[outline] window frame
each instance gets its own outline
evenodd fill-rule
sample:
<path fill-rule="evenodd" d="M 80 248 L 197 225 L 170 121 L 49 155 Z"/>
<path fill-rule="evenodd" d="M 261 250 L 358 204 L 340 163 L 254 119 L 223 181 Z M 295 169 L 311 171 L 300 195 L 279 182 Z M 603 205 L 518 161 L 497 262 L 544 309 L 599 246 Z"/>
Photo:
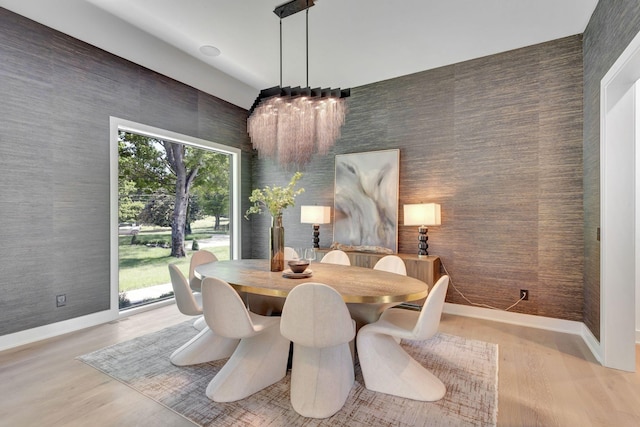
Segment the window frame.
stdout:
<path fill-rule="evenodd" d="M 230 156 L 230 178 L 231 184 L 230 211 L 230 259 L 239 259 L 241 252 L 241 214 L 240 210 L 241 174 L 241 149 L 224 145 L 207 140 L 111 116 L 110 121 L 110 268 L 110 312 L 113 319 L 127 316 L 173 302 L 171 299 L 120 312 L 118 300 L 119 292 L 118 221 L 118 176 L 119 172 L 118 135 L 119 131 L 134 133 L 153 138 L 221 152 Z"/>

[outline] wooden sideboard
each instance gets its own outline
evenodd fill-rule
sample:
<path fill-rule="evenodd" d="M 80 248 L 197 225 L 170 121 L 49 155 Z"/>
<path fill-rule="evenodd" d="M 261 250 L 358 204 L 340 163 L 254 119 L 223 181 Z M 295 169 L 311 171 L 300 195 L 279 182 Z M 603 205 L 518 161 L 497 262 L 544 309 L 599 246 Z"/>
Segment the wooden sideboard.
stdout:
<path fill-rule="evenodd" d="M 439 257 L 431 255 L 424 257 L 420 257 L 416 254 L 407 254 L 399 253 L 395 254 L 404 260 L 408 276 L 422 280 L 431 288 L 441 276 L 441 263 Z M 373 268 L 377 261 L 387 254 L 356 252 L 345 252 L 348 256 L 352 265 L 362 267 Z M 320 261 L 325 254 L 331 250 L 327 248 L 316 249 L 317 257 L 317 261 Z M 424 299 L 413 302 L 409 305 L 422 305 Z"/>

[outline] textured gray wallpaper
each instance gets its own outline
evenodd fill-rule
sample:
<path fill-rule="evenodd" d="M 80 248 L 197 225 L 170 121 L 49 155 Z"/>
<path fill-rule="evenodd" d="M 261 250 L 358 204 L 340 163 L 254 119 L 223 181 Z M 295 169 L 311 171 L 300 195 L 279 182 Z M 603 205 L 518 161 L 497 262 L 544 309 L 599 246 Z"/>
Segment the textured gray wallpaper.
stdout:
<path fill-rule="evenodd" d="M 627 46 L 640 30 L 640 3 L 635 0 L 600 0 L 584 33 L 584 149 L 585 229 L 584 322 L 598 339 L 600 335 L 600 245 L 596 238 L 596 231 L 600 224 L 600 81 Z"/>
<path fill-rule="evenodd" d="M 246 132 L 246 111 L 0 8 L 0 210 L 2 217 L 0 255 L 0 335 L 11 333 L 108 309 L 110 304 L 109 237 L 109 117 L 114 116 L 243 149 L 242 166 L 245 172 L 242 184 L 244 193 L 250 188 L 251 148 Z M 55 294 L 67 293 L 67 306 L 55 308 Z M 250 250 L 246 239 L 242 246 Z"/>
<path fill-rule="evenodd" d="M 334 158 L 336 154 L 400 148 L 400 201 L 399 218 L 402 225 L 402 204 L 435 201 L 442 205 L 442 226 L 429 228 L 429 253 L 441 257 L 456 286 L 473 301 L 503 308 L 518 300 L 520 288 L 530 290 L 530 298 L 512 311 L 582 321 L 583 237 L 582 137 L 582 43 L 580 35 L 352 89 L 348 113 L 341 138 L 328 156 L 317 159 L 308 166 L 301 184 L 306 190 L 294 209 L 289 209 L 284 218 L 286 245 L 297 246 L 311 243 L 311 227 L 300 223 L 299 204 L 333 204 Z M 258 186 L 286 183 L 291 173 L 282 171 L 270 161 L 255 162 L 253 183 Z M 254 257 L 267 257 L 268 222 L 263 218 L 253 226 L 255 242 Z M 399 251 L 407 253 L 417 252 L 417 228 L 399 225 Z M 320 226 L 321 246 L 330 246 L 333 228 L 329 224 Z M 467 304 L 450 286 L 447 301 Z"/>
<path fill-rule="evenodd" d="M 590 222 L 596 223 L 597 146 L 597 123 L 585 104 L 584 213 L 583 206 L 582 41 L 577 36 L 352 89 L 347 120 L 338 144 L 327 156 L 313 160 L 300 184 L 307 190 L 284 215 L 287 245 L 298 246 L 311 244 L 311 225 L 300 224 L 300 204 L 333 204 L 334 154 L 400 148 L 400 224 L 403 203 L 436 202 L 442 203 L 443 226 L 429 228 L 429 252 L 441 256 L 457 287 L 475 302 L 504 307 L 515 301 L 521 288 L 530 289 L 530 301 L 521 303 L 514 311 L 573 320 L 585 320 L 596 333 L 596 287 L 585 289 L 585 301 L 574 296 L 583 292 L 584 253 L 588 272 L 600 261 L 588 231 Z M 253 173 L 243 175 L 243 212 L 249 189 L 265 185 L 285 185 L 291 175 L 269 161 L 254 158 L 245 131 L 246 111 L 6 11 L 0 8 L 0 172 L 0 211 L 2 218 L 0 260 L 0 334 L 10 333 L 103 310 L 109 305 L 108 130 L 110 115 L 243 148 L 242 168 Z M 594 103 L 593 80 L 602 76 L 608 66 L 594 64 L 615 59 L 607 41 L 637 29 L 638 5 L 631 1 L 617 2 L 601 0 L 585 36 L 585 101 Z M 268 217 L 243 218 L 243 247 L 246 258 L 267 256 Z M 417 246 L 417 229 L 399 225 L 399 251 L 414 252 Z M 320 226 L 321 247 L 332 244 L 331 224 Z M 69 301 L 65 309 L 56 309 L 53 303 L 56 293 L 68 293 Z M 452 288 L 447 301 L 465 304 Z M 621 51 L 627 44 L 616 39 Z"/>

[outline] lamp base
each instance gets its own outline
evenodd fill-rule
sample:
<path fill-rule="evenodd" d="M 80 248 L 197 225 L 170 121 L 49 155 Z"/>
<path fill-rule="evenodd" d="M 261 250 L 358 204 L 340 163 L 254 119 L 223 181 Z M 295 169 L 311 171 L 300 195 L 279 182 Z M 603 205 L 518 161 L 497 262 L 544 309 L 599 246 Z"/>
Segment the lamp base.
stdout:
<path fill-rule="evenodd" d="M 418 257 L 424 257 L 428 256 L 428 242 L 427 244 L 428 238 L 427 234 L 428 228 L 426 227 L 419 227 L 419 234 Z"/>
<path fill-rule="evenodd" d="M 319 248 L 319 226 L 318 224 L 314 224 L 313 227 L 313 247 L 315 248 Z"/>

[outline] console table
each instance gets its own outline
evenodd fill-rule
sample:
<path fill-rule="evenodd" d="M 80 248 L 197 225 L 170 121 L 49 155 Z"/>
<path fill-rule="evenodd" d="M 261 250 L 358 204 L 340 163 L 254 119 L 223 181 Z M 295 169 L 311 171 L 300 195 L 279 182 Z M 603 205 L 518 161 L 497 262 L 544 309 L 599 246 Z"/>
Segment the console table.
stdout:
<path fill-rule="evenodd" d="M 395 254 L 404 260 L 407 272 L 407 276 L 419 279 L 427 284 L 431 288 L 441 276 L 441 264 L 439 256 L 429 255 L 425 257 L 420 257 L 416 254 L 409 254 L 399 253 Z M 352 265 L 362 267 L 373 268 L 377 261 L 388 254 L 357 252 L 346 251 Z M 317 261 L 321 260 L 327 252 L 332 250 L 328 248 L 316 249 L 317 257 Z M 424 299 L 413 301 L 410 305 L 422 305 Z"/>

